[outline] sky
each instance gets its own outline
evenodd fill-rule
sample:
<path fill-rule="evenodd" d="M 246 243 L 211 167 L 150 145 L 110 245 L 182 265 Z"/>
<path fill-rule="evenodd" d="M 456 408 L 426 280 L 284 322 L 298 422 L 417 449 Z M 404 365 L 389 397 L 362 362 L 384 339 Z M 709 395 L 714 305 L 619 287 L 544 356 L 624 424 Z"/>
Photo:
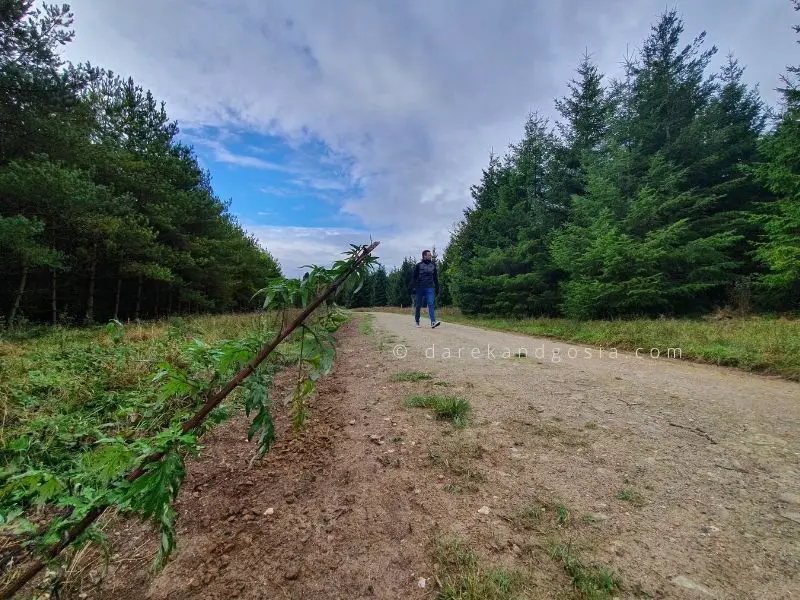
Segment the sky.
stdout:
<path fill-rule="evenodd" d="M 87 61 L 133 79 L 166 102 L 168 114 L 179 123 L 182 139 L 193 146 L 219 197 L 231 201 L 230 213 L 272 253 L 288 276 L 297 276 L 305 264 L 329 265 L 353 244 L 381 240 L 375 253 L 388 268 L 433 246 L 441 253 L 465 208 L 471 204 L 470 186 L 478 182 L 492 150 L 501 153 L 521 136 L 525 119 L 532 111 L 555 120 L 554 98 L 564 95 L 579 59 L 587 50 L 608 78 L 620 74 L 623 57 L 634 54 L 663 10 L 676 8 L 684 18 L 686 42 L 705 29 L 708 45 L 717 45 L 716 66 L 732 51 L 746 69 L 745 81 L 758 86 L 767 103 L 777 103 L 776 88 L 787 64 L 799 63 L 791 25 L 800 20 L 788 0 L 686 0 L 670 4 L 652 0 L 376 0 L 73 0 L 75 40 L 65 48 L 65 58 L 74 62 Z"/>

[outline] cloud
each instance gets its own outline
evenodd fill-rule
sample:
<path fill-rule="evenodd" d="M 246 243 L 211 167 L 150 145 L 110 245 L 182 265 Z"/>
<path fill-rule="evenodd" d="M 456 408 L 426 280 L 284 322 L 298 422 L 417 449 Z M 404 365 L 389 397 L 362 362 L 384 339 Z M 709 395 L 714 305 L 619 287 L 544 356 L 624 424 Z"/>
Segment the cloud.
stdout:
<path fill-rule="evenodd" d="M 308 188 L 324 193 L 342 193 L 342 187 L 360 190 L 339 203 L 343 217 L 356 217 L 367 230 L 388 232 L 397 243 L 389 252 L 425 245 L 445 246 L 449 228 L 471 201 L 469 187 L 477 181 L 492 149 L 500 153 L 521 135 L 525 116 L 534 109 L 554 118 L 553 97 L 563 94 L 580 56 L 587 47 L 608 75 L 619 74 L 624 55 L 637 47 L 664 6 L 662 0 L 577 0 L 568 4 L 538 0 L 470 1 L 455 0 L 386 2 L 351 0 L 328 2 L 261 0 L 231 0 L 227 2 L 142 0 L 134 6 L 120 0 L 72 0 L 77 38 L 68 49 L 70 59 L 90 59 L 133 77 L 166 101 L 170 115 L 190 127 L 217 127 L 221 131 L 253 131 L 283 139 L 299 164 L 284 164 L 265 152 L 235 152 L 224 138 L 208 146 L 217 161 L 248 168 L 287 171 Z M 709 41 L 720 46 L 720 59 L 731 48 L 747 67 L 745 78 L 761 84 L 762 92 L 772 102 L 779 75 L 794 56 L 794 35 L 789 26 L 794 15 L 787 0 L 682 0 L 678 7 L 685 16 L 687 39 L 706 27 Z"/>

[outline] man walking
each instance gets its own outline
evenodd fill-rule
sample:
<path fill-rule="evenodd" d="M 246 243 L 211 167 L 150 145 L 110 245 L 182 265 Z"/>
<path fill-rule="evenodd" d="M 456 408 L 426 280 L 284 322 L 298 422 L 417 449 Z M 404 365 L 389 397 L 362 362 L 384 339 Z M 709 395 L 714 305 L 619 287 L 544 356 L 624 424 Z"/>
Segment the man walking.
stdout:
<path fill-rule="evenodd" d="M 439 287 L 438 274 L 436 265 L 433 261 L 429 250 L 424 250 L 422 254 L 422 261 L 416 264 L 412 276 L 412 289 L 415 294 L 415 317 L 416 327 L 420 327 L 420 314 L 423 297 L 427 299 L 428 311 L 432 328 L 439 326 L 440 322 L 436 321 L 434 304 L 435 292 L 438 292 Z"/>

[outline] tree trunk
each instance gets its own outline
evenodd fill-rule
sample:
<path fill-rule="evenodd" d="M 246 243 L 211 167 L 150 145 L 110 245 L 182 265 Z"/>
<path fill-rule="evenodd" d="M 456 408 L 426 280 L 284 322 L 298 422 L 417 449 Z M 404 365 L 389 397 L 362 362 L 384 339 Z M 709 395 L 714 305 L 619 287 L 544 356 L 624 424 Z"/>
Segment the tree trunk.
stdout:
<path fill-rule="evenodd" d="M 57 306 L 57 273 L 55 267 L 51 271 L 52 276 L 51 279 L 51 317 L 52 325 L 55 326 L 58 324 Z"/>
<path fill-rule="evenodd" d="M 137 296 L 134 320 L 139 322 L 139 317 L 140 313 L 142 292 L 143 282 L 143 277 L 139 274 L 138 281 L 138 285 Z"/>
<path fill-rule="evenodd" d="M 122 276 L 123 275 L 119 274 L 117 283 L 116 292 L 114 312 L 114 319 L 119 321 L 119 309 L 121 293 L 122 283 Z"/>
<path fill-rule="evenodd" d="M 94 299 L 95 293 L 96 271 L 97 263 L 97 243 L 95 243 L 90 266 L 90 274 L 88 294 L 86 314 L 85 318 L 86 324 L 91 324 L 93 320 Z"/>
<path fill-rule="evenodd" d="M 7 325 L 8 329 L 12 326 L 21 302 L 21 298 L 24 293 L 27 280 L 28 270 L 27 265 L 24 265 L 22 273 L 20 283 L 13 306 L 12 307 Z"/>
<path fill-rule="evenodd" d="M 169 292 L 167 314 L 168 318 L 172 313 L 173 299 L 173 289 L 171 285 L 170 284 L 169 291 Z"/>

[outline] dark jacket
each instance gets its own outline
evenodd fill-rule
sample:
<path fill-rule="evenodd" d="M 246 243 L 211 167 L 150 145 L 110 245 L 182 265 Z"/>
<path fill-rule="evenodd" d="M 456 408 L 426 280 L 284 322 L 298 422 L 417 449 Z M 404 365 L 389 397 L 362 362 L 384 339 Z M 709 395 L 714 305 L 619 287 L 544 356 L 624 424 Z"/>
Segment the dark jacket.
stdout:
<path fill-rule="evenodd" d="M 416 264 L 413 271 L 411 286 L 412 290 L 431 288 L 438 290 L 439 286 L 438 275 L 438 271 L 435 262 L 432 260 L 427 262 L 423 261 Z"/>

